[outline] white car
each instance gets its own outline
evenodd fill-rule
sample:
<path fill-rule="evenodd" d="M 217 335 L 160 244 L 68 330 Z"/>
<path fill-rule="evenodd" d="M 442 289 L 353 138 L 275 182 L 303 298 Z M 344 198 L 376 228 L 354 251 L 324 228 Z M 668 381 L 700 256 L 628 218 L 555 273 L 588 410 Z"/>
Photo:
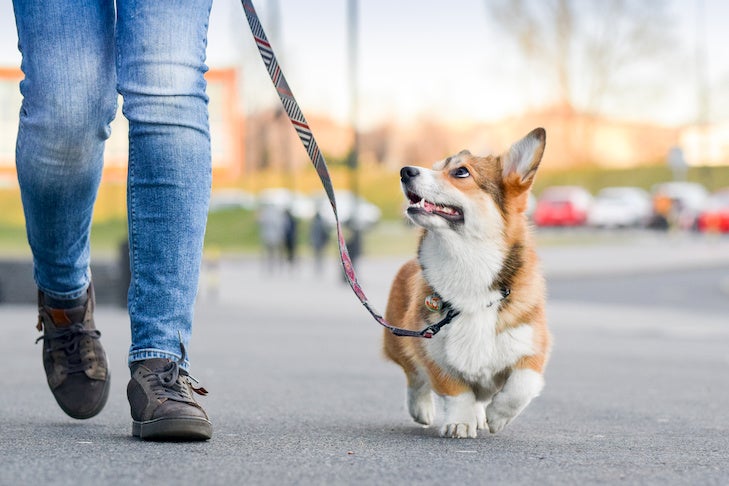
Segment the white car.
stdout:
<path fill-rule="evenodd" d="M 647 191 L 637 187 L 621 186 L 619 187 L 608 187 L 601 190 L 596 196 L 588 211 L 587 222 L 590 226 L 609 228 L 633 227 L 646 225 L 652 214 L 652 205 L 650 196 Z"/>
<path fill-rule="evenodd" d="M 273 207 L 281 211 L 290 210 L 293 216 L 298 219 L 305 220 L 311 219 L 315 213 L 315 204 L 310 198 L 303 194 L 291 191 L 284 188 L 269 188 L 260 192 L 258 196 L 258 206 L 259 210 L 270 207 Z"/>

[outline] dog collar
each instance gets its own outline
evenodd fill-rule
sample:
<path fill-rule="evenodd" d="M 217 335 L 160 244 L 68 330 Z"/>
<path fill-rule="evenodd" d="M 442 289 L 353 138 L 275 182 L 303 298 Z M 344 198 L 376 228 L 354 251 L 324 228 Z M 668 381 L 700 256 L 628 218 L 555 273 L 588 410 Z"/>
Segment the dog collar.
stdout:
<path fill-rule="evenodd" d="M 438 312 L 442 310 L 446 310 L 452 307 L 450 303 L 444 300 L 437 292 L 433 292 L 425 297 L 424 302 L 426 309 L 432 312 Z M 511 293 L 510 289 L 503 287 L 500 289 L 501 297 L 488 303 L 486 307 L 490 307 L 506 299 Z"/>

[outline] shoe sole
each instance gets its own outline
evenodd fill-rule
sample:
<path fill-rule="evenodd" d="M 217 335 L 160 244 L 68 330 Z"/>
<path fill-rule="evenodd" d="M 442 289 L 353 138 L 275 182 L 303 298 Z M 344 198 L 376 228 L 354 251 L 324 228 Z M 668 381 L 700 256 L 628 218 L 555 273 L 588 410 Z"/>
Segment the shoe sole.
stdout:
<path fill-rule="evenodd" d="M 183 441 L 188 440 L 192 441 L 207 440 L 212 437 L 212 424 L 207 420 L 197 417 L 179 417 L 175 418 L 163 418 L 146 421 L 133 421 L 132 426 L 132 435 L 143 440 L 160 441 Z"/>

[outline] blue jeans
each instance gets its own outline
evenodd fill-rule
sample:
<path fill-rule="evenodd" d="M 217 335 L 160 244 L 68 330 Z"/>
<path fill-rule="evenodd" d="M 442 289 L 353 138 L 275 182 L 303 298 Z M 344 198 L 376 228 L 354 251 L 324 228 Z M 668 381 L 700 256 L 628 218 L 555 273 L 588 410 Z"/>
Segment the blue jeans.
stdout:
<path fill-rule="evenodd" d="M 131 273 L 128 301 L 132 339 L 128 362 L 157 357 L 176 359 L 180 354 L 180 337 L 186 346 L 190 338 L 211 184 L 211 160 L 206 85 L 204 78 L 208 20 L 212 0 L 13 0 L 24 76 L 20 86 L 23 97 L 16 151 L 17 168 L 29 242 L 33 253 L 35 279 L 39 289 L 55 299 L 73 299 L 83 295 L 89 284 L 89 235 L 93 208 L 102 172 L 104 147 L 116 111 L 118 92 L 123 97 L 123 113 L 129 121 L 129 149 L 127 202 Z"/>

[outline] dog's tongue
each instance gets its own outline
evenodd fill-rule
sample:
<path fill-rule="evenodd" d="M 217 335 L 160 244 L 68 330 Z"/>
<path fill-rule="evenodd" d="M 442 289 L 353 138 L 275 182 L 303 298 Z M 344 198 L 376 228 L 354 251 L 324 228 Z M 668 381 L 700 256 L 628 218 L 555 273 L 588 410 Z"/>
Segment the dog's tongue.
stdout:
<path fill-rule="evenodd" d="M 426 200 L 424 200 L 423 203 L 423 208 L 428 212 L 434 212 L 437 210 L 437 206 L 434 204 Z"/>

